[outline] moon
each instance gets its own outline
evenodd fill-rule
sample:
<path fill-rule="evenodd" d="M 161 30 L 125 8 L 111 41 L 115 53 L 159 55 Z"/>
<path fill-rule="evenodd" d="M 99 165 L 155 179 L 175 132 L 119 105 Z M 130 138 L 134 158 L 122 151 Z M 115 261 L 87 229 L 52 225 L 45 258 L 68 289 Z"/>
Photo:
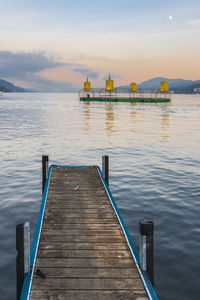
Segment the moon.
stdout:
<path fill-rule="evenodd" d="M 171 20 L 173 19 L 173 16 L 170 15 L 169 17 L 168 15 L 168 19 Z"/>

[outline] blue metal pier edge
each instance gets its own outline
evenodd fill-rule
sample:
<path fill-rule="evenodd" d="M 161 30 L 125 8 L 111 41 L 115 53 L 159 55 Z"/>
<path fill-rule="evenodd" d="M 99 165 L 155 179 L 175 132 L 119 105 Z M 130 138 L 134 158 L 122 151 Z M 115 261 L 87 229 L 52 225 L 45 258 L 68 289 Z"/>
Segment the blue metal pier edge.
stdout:
<path fill-rule="evenodd" d="M 26 274 L 23 286 L 21 295 L 20 300 L 29 300 L 30 298 L 31 291 L 34 272 L 35 265 L 36 261 L 40 238 L 43 221 L 44 214 L 45 210 L 47 197 L 49 188 L 51 175 L 53 167 L 89 167 L 87 166 L 76 166 L 54 165 L 50 165 L 48 173 L 48 178 L 46 182 L 43 194 L 40 208 L 37 221 L 33 240 L 30 255 L 30 272 Z M 140 262 L 138 253 L 136 249 L 123 219 L 121 215 L 114 199 L 112 195 L 108 185 L 103 177 L 101 169 L 97 165 L 96 167 L 99 174 L 108 196 L 111 204 L 117 217 L 127 242 L 130 251 L 137 268 L 143 284 L 148 296 L 150 300 L 158 300 L 158 298 L 146 272 L 140 269 Z"/>

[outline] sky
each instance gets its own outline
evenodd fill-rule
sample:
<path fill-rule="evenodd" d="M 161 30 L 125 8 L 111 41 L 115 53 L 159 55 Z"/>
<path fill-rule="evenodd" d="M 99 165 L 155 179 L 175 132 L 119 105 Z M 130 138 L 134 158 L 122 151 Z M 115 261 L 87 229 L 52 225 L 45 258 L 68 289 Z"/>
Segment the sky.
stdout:
<path fill-rule="evenodd" d="M 88 77 L 94 87 L 104 87 L 105 76 L 111 73 L 116 85 L 127 85 L 131 82 L 141 82 L 156 77 L 179 78 L 195 80 L 200 80 L 200 0 L 167 0 L 163 1 L 151 0 L 76 0 L 72 1 L 64 0 L 0 0 L 0 78 L 10 81 L 23 87 L 44 90 L 68 91 L 82 88 L 84 80 Z"/>

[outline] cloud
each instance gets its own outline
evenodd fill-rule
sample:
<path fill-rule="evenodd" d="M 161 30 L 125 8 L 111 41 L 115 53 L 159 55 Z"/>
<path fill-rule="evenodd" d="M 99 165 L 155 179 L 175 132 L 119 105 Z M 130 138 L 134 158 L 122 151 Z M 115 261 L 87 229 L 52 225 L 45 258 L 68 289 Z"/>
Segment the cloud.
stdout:
<path fill-rule="evenodd" d="M 0 51 L 0 76 L 6 77 L 10 77 L 14 78 L 15 77 L 19 79 L 26 79 L 27 76 L 33 73 L 38 73 L 47 69 L 49 69 L 61 67 L 67 65 L 65 64 L 67 63 L 54 61 L 52 57 L 48 58 L 43 52 L 34 52 L 26 53 L 24 52 L 14 53 L 10 51 Z"/>
<path fill-rule="evenodd" d="M 59 67 L 70 66 L 68 67 L 80 66 L 80 64 L 61 62 L 57 61 L 52 57 L 46 56 L 44 52 L 18 52 L 4 51 L 0 51 L 0 78 L 10 79 L 24 82 L 30 86 L 30 87 L 44 91 L 44 90 L 55 91 L 60 91 L 77 90 L 73 83 L 56 80 L 52 80 L 40 75 L 41 72 L 50 69 L 61 68 Z"/>
<path fill-rule="evenodd" d="M 100 76 L 101 72 L 99 71 L 93 70 L 89 68 L 74 68 L 73 71 L 77 72 L 85 76 L 86 77 L 92 78 L 94 79 L 98 79 Z"/>
<path fill-rule="evenodd" d="M 111 80 L 112 79 L 122 79 L 122 77 L 123 76 L 119 75 L 110 74 Z M 109 75 L 109 74 L 107 75 L 102 78 L 103 80 L 107 80 Z"/>
<path fill-rule="evenodd" d="M 57 69 L 63 67 L 69 67 L 72 72 L 77 72 L 87 77 L 91 78 L 96 79 L 100 77 L 101 72 L 97 70 L 93 70 L 89 68 L 84 64 L 81 64 L 69 62 L 64 62 L 56 60 L 54 57 L 49 57 L 43 52 L 22 52 L 0 51 L 0 78 L 4 78 L 8 80 L 15 80 L 32 88 L 37 89 L 41 91 L 77 91 L 79 88 L 72 83 L 65 81 L 55 80 L 44 77 L 41 73 L 46 70 Z"/>

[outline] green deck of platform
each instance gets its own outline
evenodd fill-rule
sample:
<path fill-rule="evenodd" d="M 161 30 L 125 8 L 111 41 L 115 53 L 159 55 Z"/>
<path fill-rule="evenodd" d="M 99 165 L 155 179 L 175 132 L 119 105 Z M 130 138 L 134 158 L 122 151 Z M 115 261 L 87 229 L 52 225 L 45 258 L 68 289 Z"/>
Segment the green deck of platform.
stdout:
<path fill-rule="evenodd" d="M 89 101 L 106 102 L 122 102 L 139 103 L 156 103 L 169 102 L 172 100 L 169 98 L 125 98 L 121 97 L 117 98 L 112 97 L 114 98 L 105 97 L 107 98 L 101 97 L 80 97 L 80 101 Z"/>

